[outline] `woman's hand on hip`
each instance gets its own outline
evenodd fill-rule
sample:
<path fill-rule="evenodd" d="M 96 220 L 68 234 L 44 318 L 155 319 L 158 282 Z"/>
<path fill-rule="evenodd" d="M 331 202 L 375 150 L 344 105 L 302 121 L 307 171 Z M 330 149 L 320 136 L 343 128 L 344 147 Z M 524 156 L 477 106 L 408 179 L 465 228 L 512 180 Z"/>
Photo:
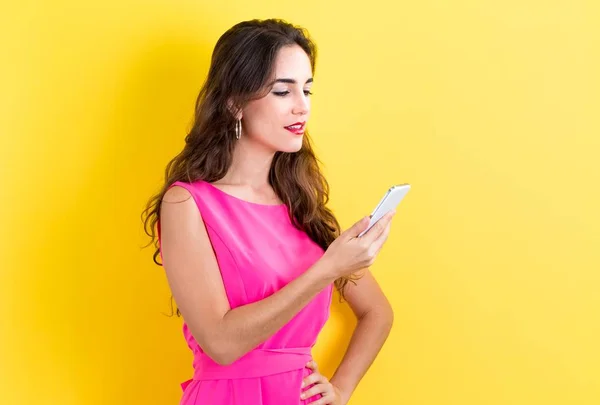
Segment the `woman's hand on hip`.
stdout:
<path fill-rule="evenodd" d="M 329 382 L 329 381 L 326 377 L 319 373 L 316 362 L 313 360 L 306 365 L 314 372 L 303 379 L 302 389 L 311 385 L 314 384 L 313 386 L 305 390 L 301 394 L 301 399 L 307 399 L 319 394 L 322 396 L 318 400 L 311 402 L 311 405 L 345 405 L 342 399 L 340 390 Z"/>

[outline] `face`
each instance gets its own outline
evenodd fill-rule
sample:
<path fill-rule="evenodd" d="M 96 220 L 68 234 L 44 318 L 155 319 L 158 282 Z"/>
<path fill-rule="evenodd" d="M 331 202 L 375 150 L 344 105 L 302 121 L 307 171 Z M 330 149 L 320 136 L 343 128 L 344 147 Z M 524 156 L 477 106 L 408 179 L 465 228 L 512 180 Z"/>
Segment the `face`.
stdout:
<path fill-rule="evenodd" d="M 274 68 L 274 76 L 269 80 L 268 93 L 264 97 L 249 102 L 242 111 L 242 137 L 241 141 L 258 143 L 273 151 L 295 152 L 301 149 L 304 131 L 309 117 L 310 109 L 310 91 L 312 84 L 312 73 L 310 59 L 300 46 L 295 45 L 284 47 L 280 49 L 276 58 Z"/>

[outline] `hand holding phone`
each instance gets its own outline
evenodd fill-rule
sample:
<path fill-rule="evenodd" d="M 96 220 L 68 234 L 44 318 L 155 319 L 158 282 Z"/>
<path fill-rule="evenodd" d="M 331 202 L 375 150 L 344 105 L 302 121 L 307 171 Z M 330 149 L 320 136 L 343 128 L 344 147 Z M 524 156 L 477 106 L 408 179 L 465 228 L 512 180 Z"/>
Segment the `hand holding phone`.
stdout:
<path fill-rule="evenodd" d="M 407 194 L 411 187 L 409 184 L 394 185 L 387 191 L 371 214 L 368 227 L 358 235 L 358 238 L 362 236 L 380 219 L 388 212 L 396 208 L 397 206 Z"/>
<path fill-rule="evenodd" d="M 361 269 L 367 268 L 373 264 L 379 252 L 386 240 L 389 231 L 388 227 L 391 217 L 388 218 L 384 216 L 394 209 L 404 197 L 410 188 L 409 184 L 402 184 L 389 189 L 369 217 L 364 217 L 339 235 L 329 246 L 320 260 L 326 264 L 325 269 L 334 280 L 340 277 L 349 275 Z M 384 221 L 384 228 L 377 232 L 366 235 L 363 239 L 359 238 L 380 221 Z"/>

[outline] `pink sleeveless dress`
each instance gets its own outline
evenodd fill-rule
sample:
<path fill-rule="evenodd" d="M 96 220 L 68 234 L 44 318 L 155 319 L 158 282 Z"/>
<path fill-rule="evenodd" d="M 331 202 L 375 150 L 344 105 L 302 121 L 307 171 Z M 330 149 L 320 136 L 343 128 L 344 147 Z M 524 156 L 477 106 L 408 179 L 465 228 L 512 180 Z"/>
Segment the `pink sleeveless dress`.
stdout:
<path fill-rule="evenodd" d="M 192 195 L 204 221 L 220 270 L 229 303 L 232 309 L 266 298 L 303 273 L 323 255 L 324 251 L 304 233 L 293 226 L 286 205 L 267 205 L 249 202 L 235 197 L 204 181 L 200 180 L 192 183 L 176 182 L 172 184 L 186 188 Z M 224 366 L 218 364 L 205 354 L 192 335 L 184 321 L 183 334 L 193 354 L 193 378 L 181 384 L 183 389 L 180 405 L 303 405 L 317 400 L 320 395 L 300 400 L 302 379 L 313 372 L 305 366 L 312 359 L 311 351 L 322 328 L 329 317 L 333 284 L 322 291 L 289 322 L 266 341 L 230 365 Z M 160 222 L 158 232 L 160 241 Z"/>

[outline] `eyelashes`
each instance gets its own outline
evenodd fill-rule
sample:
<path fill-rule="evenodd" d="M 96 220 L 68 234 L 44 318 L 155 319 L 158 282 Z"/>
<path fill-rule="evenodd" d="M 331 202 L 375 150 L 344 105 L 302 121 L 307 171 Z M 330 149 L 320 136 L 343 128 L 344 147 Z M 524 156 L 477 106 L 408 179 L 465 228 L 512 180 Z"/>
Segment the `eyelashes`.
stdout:
<path fill-rule="evenodd" d="M 283 97 L 290 93 L 290 91 L 285 91 L 281 92 L 273 92 L 276 96 Z M 304 92 L 305 96 L 309 96 L 313 94 L 313 93 L 308 90 L 305 90 Z"/>

